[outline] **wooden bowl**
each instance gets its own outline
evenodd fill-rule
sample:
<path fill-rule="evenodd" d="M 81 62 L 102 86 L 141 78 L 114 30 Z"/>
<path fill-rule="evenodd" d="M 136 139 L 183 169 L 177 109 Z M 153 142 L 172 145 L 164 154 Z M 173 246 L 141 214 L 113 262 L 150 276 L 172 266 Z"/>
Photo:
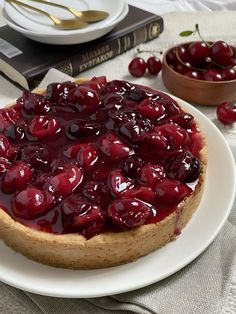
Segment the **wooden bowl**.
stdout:
<path fill-rule="evenodd" d="M 236 101 L 236 79 L 228 81 L 210 81 L 193 79 L 179 73 L 175 71 L 171 68 L 167 62 L 166 57 L 169 51 L 178 47 L 179 46 L 175 46 L 166 51 L 163 57 L 162 72 L 162 77 L 164 84 L 169 91 L 174 95 L 187 101 L 194 104 L 201 105 L 217 105 L 225 101 Z M 236 55 L 236 48 L 231 46 L 233 49 Z"/>

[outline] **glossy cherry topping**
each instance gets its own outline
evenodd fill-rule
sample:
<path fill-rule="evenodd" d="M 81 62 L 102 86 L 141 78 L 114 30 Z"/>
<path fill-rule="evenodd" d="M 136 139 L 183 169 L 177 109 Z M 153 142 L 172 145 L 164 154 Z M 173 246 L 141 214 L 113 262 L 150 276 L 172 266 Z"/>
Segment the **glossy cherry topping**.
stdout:
<path fill-rule="evenodd" d="M 112 81 L 108 83 L 104 77 L 98 77 L 79 85 L 73 82 L 55 83 L 49 85 L 45 94 L 39 95 L 25 91 L 14 106 L 0 111 L 0 206 L 16 220 L 25 225 L 35 229 L 59 234 L 77 232 L 83 235 L 88 239 L 102 232 L 127 230 L 145 224 L 160 221 L 177 209 L 179 203 L 194 192 L 187 184 L 197 180 L 201 170 L 201 164 L 198 158 L 203 142 L 193 116 L 183 111 L 173 99 L 162 93 L 143 86 L 135 85 L 125 81 Z"/>

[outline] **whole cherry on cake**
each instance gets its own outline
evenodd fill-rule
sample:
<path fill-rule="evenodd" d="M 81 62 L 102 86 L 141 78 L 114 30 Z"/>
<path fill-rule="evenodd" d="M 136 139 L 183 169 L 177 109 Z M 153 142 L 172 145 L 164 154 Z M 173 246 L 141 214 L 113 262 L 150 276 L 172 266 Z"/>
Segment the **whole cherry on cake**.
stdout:
<path fill-rule="evenodd" d="M 177 102 L 169 96 L 159 91 L 125 81 L 116 80 L 108 82 L 105 77 L 97 77 L 79 84 L 74 82 L 54 83 L 49 85 L 46 91 L 39 93 L 24 92 L 13 106 L 0 110 L 0 236 L 10 245 L 24 254 L 34 259 L 57 266 L 90 268 L 110 266 L 134 259 L 170 241 L 186 223 L 195 209 L 199 199 L 206 162 L 203 152 L 205 145 L 203 137 L 193 116 L 185 112 Z M 133 246 L 133 241 L 140 243 L 142 231 L 157 228 L 156 240 L 134 252 L 124 245 Z M 8 237 L 6 226 L 8 219 L 15 221 L 10 232 L 19 236 Z M 163 238 L 158 236 L 159 232 L 165 232 L 167 224 L 168 234 Z M 111 256 L 105 249 L 106 245 L 114 248 Z M 45 250 L 41 242 L 42 237 L 46 243 Z M 95 254 L 93 260 L 88 259 L 89 254 Z M 18 244 L 19 238 L 28 245 Z M 114 252 L 118 244 L 120 254 Z M 122 253 L 119 243 L 124 243 Z M 92 250 L 89 243 L 96 243 Z M 33 253 L 27 248 L 34 246 Z M 124 234 L 126 241 L 117 240 L 122 239 Z M 53 250 L 46 248 L 53 245 Z M 95 248 L 101 248 L 98 253 Z M 69 249 L 71 256 L 67 255 Z"/>

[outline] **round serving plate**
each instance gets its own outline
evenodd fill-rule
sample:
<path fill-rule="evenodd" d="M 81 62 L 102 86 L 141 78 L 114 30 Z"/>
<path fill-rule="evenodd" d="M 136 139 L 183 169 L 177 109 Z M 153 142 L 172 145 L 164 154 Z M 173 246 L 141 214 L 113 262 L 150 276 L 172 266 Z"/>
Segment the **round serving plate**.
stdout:
<path fill-rule="evenodd" d="M 217 235 L 224 224 L 230 212 L 235 196 L 235 186 L 236 182 L 235 167 L 235 163 L 232 153 L 227 144 L 222 134 L 217 128 L 206 116 L 189 104 L 173 96 L 184 109 L 195 116 L 206 138 L 209 153 L 206 179 L 203 197 L 195 213 L 188 224 L 183 230 L 181 235 L 175 240 L 158 250 L 131 263 L 120 266 L 103 269 L 91 270 L 72 270 L 56 268 L 43 265 L 30 260 L 8 248 L 4 243 L 0 241 L 0 249 L 1 253 L 0 266 L 0 280 L 8 284 L 27 291 L 48 296 L 74 298 L 97 297 L 122 293 L 144 287 L 159 281 L 173 274 L 188 264 L 201 254 L 210 244 Z"/>

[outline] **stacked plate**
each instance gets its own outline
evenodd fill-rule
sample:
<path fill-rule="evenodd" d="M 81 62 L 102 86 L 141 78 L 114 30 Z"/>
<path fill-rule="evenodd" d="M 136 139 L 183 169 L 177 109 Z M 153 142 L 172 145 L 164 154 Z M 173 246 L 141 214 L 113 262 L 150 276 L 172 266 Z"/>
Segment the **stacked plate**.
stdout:
<path fill-rule="evenodd" d="M 128 6 L 124 0 L 74 0 L 67 0 L 65 5 L 69 7 L 80 11 L 91 10 L 98 10 L 105 11 L 109 14 L 108 17 L 101 21 L 94 23 L 89 23 L 87 27 L 70 30 L 63 30 L 56 27 L 51 19 L 44 15 L 19 5 L 12 2 L 5 1 L 5 5 L 2 13 L 7 25 L 27 37 L 33 40 L 44 43 L 61 45 L 76 44 L 87 42 L 98 38 L 108 33 L 119 23 L 123 20 L 128 13 Z M 76 18 L 72 13 L 67 10 L 50 5 L 29 0 L 21 0 L 25 3 L 47 12 L 63 20 Z M 61 4 L 59 0 L 45 0 L 47 1 Z"/>

